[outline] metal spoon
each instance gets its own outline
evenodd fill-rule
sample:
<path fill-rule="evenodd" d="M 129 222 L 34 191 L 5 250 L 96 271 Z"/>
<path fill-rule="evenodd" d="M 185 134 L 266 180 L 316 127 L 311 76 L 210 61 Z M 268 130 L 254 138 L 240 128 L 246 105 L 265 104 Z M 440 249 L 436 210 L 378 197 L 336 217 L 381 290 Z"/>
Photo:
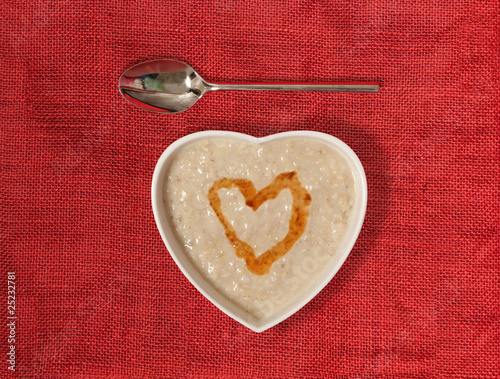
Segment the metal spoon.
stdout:
<path fill-rule="evenodd" d="M 123 73 L 119 80 L 119 89 L 122 95 L 129 101 L 140 108 L 161 113 L 177 113 L 185 111 L 192 107 L 205 93 L 218 90 L 264 90 L 287 91 L 319 91 L 342 92 L 378 92 L 380 86 L 375 82 L 360 83 L 356 82 L 313 83 L 209 83 L 205 81 L 188 65 L 180 61 L 164 59 L 144 62 L 130 68 Z"/>

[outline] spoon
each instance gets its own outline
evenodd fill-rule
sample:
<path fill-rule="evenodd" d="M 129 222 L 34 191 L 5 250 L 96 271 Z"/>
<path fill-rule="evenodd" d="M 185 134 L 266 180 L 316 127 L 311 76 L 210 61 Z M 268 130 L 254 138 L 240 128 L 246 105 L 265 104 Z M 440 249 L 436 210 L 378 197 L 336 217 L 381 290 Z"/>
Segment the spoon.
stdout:
<path fill-rule="evenodd" d="M 209 83 L 205 81 L 188 65 L 182 62 L 174 60 L 163 59 L 144 62 L 127 69 L 121 76 L 119 80 L 119 89 L 122 95 L 129 101 L 140 108 L 161 113 L 178 113 L 188 110 L 207 92 L 221 90 L 263 90 L 286 91 L 318 91 L 341 92 L 378 92 L 380 86 L 375 82 L 342 82 L 320 83 Z"/>

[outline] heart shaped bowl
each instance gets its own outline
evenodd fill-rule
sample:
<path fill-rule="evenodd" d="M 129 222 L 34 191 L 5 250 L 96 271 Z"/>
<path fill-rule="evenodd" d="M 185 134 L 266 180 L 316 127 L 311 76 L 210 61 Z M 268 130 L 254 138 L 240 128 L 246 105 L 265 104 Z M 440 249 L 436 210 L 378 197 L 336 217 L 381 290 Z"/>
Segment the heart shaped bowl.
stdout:
<path fill-rule="evenodd" d="M 205 131 L 188 135 L 172 143 L 164 152 L 159 159 L 155 168 L 152 181 L 152 206 L 156 223 L 162 238 L 171 256 L 181 271 L 194 286 L 210 301 L 222 311 L 235 320 L 256 332 L 262 332 L 285 320 L 303 307 L 325 287 L 339 270 L 353 247 L 363 224 L 367 203 L 367 183 L 365 174 L 362 164 L 352 149 L 339 139 L 327 134 L 310 131 L 297 131 L 287 132 L 271 135 L 261 138 L 256 138 L 245 134 L 223 131 Z M 345 235 L 337 247 L 335 254 L 314 281 L 293 300 L 271 314 L 263 318 L 256 317 L 221 293 L 201 272 L 185 252 L 182 244 L 169 220 L 169 216 L 163 201 L 163 193 L 168 170 L 178 153 L 190 144 L 204 140 L 215 139 L 228 139 L 263 145 L 272 141 L 296 138 L 319 142 L 329 146 L 345 159 L 352 173 L 355 191 L 353 207 L 347 223 Z"/>

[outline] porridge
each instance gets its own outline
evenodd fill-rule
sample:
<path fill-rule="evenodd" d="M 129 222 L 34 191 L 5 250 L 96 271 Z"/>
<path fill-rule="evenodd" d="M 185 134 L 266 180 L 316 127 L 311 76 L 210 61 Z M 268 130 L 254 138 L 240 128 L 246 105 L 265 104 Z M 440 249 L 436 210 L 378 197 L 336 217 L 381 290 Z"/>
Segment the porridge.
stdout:
<path fill-rule="evenodd" d="M 331 147 L 322 142 L 304 138 L 291 138 L 268 142 L 260 145 L 234 139 L 210 138 L 189 144 L 177 153 L 169 168 L 163 190 L 163 200 L 170 223 L 186 255 L 215 288 L 254 317 L 263 319 L 285 306 L 307 289 L 330 262 L 346 233 L 355 198 L 354 178 L 348 163 Z"/>

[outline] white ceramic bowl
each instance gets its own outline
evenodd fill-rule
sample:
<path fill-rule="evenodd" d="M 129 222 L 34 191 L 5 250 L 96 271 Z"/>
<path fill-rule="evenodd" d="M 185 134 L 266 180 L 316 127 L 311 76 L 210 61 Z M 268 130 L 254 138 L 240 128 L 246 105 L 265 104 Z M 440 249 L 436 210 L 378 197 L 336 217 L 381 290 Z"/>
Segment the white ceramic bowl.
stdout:
<path fill-rule="evenodd" d="M 222 311 L 237 321 L 256 332 L 262 332 L 285 320 L 303 307 L 326 286 L 338 271 L 348 256 L 360 232 L 364 219 L 367 203 L 367 185 L 365 173 L 361 163 L 357 156 L 345 143 L 330 135 L 311 131 L 298 131 L 288 132 L 271 135 L 261 138 L 256 138 L 245 134 L 223 131 L 205 131 L 188 135 L 172 143 L 164 152 L 159 159 L 154 171 L 152 183 L 152 204 L 154 215 L 159 231 L 166 246 L 176 264 L 192 284 L 209 300 Z M 327 144 L 345 158 L 351 168 L 353 174 L 356 193 L 353 211 L 349 223 L 346 234 L 333 259 L 306 292 L 301 294 L 294 302 L 265 319 L 255 319 L 216 290 L 204 277 L 185 254 L 168 221 L 165 207 L 163 206 L 162 195 L 167 170 L 177 152 L 187 145 L 197 141 L 212 138 L 224 138 L 237 139 L 253 143 L 260 144 L 281 139 L 298 138 L 312 139 Z"/>

